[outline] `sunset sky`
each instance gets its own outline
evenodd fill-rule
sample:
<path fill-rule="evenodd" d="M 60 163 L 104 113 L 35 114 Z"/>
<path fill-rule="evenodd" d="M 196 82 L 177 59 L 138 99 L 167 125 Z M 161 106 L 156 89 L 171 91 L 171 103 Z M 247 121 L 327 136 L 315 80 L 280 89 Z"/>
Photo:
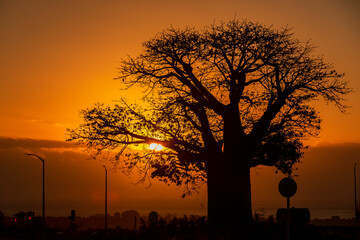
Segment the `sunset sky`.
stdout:
<path fill-rule="evenodd" d="M 348 209 L 347 214 L 351 214 L 353 201 L 353 164 L 360 159 L 360 70 L 360 2 L 356 0 L 299 0 L 293 1 L 281 0 L 271 1 L 211 0 L 171 1 L 75 0 L 0 0 L 0 210 L 9 216 L 19 210 L 34 210 L 41 215 L 41 162 L 23 154 L 30 151 L 46 158 L 46 173 L 47 211 L 49 215 L 68 215 L 71 209 L 77 209 L 80 215 L 88 215 L 103 211 L 104 179 L 103 162 L 88 159 L 87 155 L 68 143 L 63 142 L 66 138 L 66 128 L 75 128 L 80 122 L 79 111 L 97 102 L 112 103 L 121 97 L 135 99 L 139 94 L 135 91 L 121 91 L 121 83 L 115 80 L 119 60 L 127 55 L 135 56 L 141 52 L 142 43 L 166 28 L 192 26 L 201 29 L 207 25 L 237 18 L 261 23 L 276 28 L 291 27 L 299 40 L 309 40 L 318 47 L 316 54 L 323 55 L 326 61 L 333 63 L 337 70 L 344 73 L 354 91 L 347 96 L 349 107 L 347 114 L 343 114 L 335 107 L 319 101 L 314 104 L 323 120 L 321 133 L 318 138 L 309 140 L 309 148 L 297 172 L 298 192 L 293 199 L 294 206 L 315 208 L 324 204 L 329 208 Z M 205 214 L 206 192 L 203 187 L 199 194 L 184 199 L 180 198 L 182 191 L 155 181 L 149 189 L 144 185 L 134 185 L 137 176 L 129 178 L 118 172 L 109 172 L 109 209 L 111 213 L 127 209 L 152 210 Z M 274 174 L 274 168 L 260 167 L 252 171 L 253 206 L 276 207 L 285 207 L 285 201 L 277 191 L 277 184 L 283 176 Z M 330 215 L 342 215 L 335 211 Z"/>

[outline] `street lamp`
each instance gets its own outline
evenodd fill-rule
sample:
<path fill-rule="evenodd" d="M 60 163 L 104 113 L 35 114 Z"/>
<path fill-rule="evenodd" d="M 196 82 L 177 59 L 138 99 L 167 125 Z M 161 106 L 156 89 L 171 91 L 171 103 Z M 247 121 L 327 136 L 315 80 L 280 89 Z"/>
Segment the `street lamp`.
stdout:
<path fill-rule="evenodd" d="M 43 219 L 43 223 L 45 223 L 45 160 L 39 156 L 35 154 L 27 153 L 26 155 L 37 157 L 38 159 L 42 161 L 43 165 L 43 172 L 42 176 L 43 180 L 43 184 L 41 185 L 43 185 L 42 202 L 42 211 Z"/>
<path fill-rule="evenodd" d="M 105 170 L 105 231 L 107 231 L 107 170 L 106 166 L 103 166 Z"/>
<path fill-rule="evenodd" d="M 354 194 L 355 210 L 355 220 L 358 220 L 359 216 L 358 217 L 357 202 L 357 194 L 356 179 L 356 167 L 357 163 L 355 163 L 354 166 Z"/>

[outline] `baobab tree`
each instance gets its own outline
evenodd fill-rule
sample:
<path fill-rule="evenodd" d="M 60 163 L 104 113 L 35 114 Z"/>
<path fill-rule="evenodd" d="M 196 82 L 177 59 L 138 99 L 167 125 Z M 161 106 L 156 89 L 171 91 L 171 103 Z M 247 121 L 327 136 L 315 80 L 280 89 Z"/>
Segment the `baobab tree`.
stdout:
<path fill-rule="evenodd" d="M 291 29 L 277 29 L 246 21 L 234 20 L 226 23 L 215 24 L 200 30 L 193 28 L 178 29 L 172 28 L 159 33 L 153 38 L 143 44 L 143 51 L 138 57 L 127 57 L 120 62 L 118 79 L 127 87 L 137 86 L 143 88 L 142 105 L 130 104 L 123 100 L 113 107 L 100 104 L 80 112 L 85 122 L 78 128 L 70 131 L 70 139 L 88 145 L 89 149 L 95 149 L 97 154 L 110 151 L 113 155 L 113 160 L 127 170 L 138 169 L 143 175 L 179 185 L 183 184 L 191 192 L 201 182 L 206 182 L 208 191 L 208 218 L 212 229 L 224 231 L 234 235 L 238 226 L 246 226 L 252 219 L 250 176 L 250 168 L 260 165 L 274 166 L 287 175 L 291 174 L 293 166 L 302 158 L 305 138 L 318 135 L 320 128 L 320 119 L 317 112 L 310 104 L 313 100 L 321 98 L 336 105 L 342 112 L 346 107 L 343 102 L 343 95 L 350 91 L 343 76 L 334 70 L 333 66 L 314 54 L 314 47 L 308 42 L 303 42 L 295 38 Z M 141 150 L 141 146 L 152 143 L 159 144 L 165 147 L 160 151 L 148 149 Z"/>

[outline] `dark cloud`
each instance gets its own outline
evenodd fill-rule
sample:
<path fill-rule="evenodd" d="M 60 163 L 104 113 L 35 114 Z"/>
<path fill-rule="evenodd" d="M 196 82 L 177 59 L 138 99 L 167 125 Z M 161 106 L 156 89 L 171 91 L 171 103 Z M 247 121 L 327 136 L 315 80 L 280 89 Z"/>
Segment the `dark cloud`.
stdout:
<path fill-rule="evenodd" d="M 73 143 L 64 141 L 50 140 L 41 139 L 21 138 L 0 137 L 0 149 L 4 149 L 25 148 L 33 149 L 44 148 L 72 148 L 77 147 L 77 145 Z"/>
<path fill-rule="evenodd" d="M 27 150 L 40 155 L 46 159 L 46 178 L 47 210 L 50 215 L 67 215 L 70 209 L 76 209 L 80 215 L 88 215 L 102 211 L 104 190 L 104 163 L 99 160 L 92 160 L 87 153 L 74 148 L 74 144 L 61 141 L 0 137 L 0 209 L 7 214 L 12 214 L 19 210 L 36 210 L 40 215 L 41 207 L 41 162 L 24 154 Z M 353 169 L 355 161 L 359 161 L 358 177 L 360 181 L 360 143 L 343 143 L 341 144 L 325 144 L 309 148 L 306 152 L 303 161 L 298 166 L 296 181 L 298 185 L 298 192 L 291 199 L 291 204 L 296 207 L 308 207 L 312 212 L 321 207 L 331 209 L 346 208 L 351 216 L 353 207 Z M 134 185 L 138 179 L 136 175 L 129 179 L 119 171 L 115 172 L 109 171 L 109 191 L 112 195 L 112 201 L 109 207 L 109 211 L 120 211 L 132 208 L 138 210 L 159 210 L 166 205 L 169 212 L 183 208 L 185 212 L 192 208 L 203 213 L 206 205 L 206 188 L 199 195 L 192 198 L 181 199 L 182 188 L 168 187 L 158 181 L 152 181 L 153 185 L 148 189 L 142 184 Z M 267 212 L 269 207 L 273 209 L 286 206 L 286 201 L 278 192 L 278 183 L 285 175 L 275 173 L 274 168 L 262 166 L 252 170 L 252 197 L 255 209 L 264 208 Z M 327 216 L 340 215 L 338 209 Z"/>
<path fill-rule="evenodd" d="M 106 162 L 92 159 L 86 152 L 81 151 L 72 144 L 60 141 L 46 140 L 6 138 L 2 137 L 0 141 L 0 210 L 6 214 L 11 215 L 20 210 L 34 210 L 37 214 L 41 214 L 42 178 L 42 163 L 37 159 L 24 154 L 29 151 L 43 157 L 45 161 L 46 189 L 46 202 L 47 214 L 67 216 L 71 209 L 76 209 L 79 215 L 88 215 L 103 212 L 104 190 L 104 170 L 103 165 L 108 165 L 108 174 L 109 212 L 122 211 L 127 209 L 152 210 L 166 207 L 170 209 L 188 208 L 195 201 L 200 209 L 200 204 L 195 195 L 192 199 L 181 199 L 182 189 L 168 188 L 165 184 L 152 180 L 153 185 L 149 190 L 142 184 L 133 184 L 138 182 L 138 176 L 129 177 L 124 175 L 121 171 L 115 171 L 111 170 L 112 165 Z M 164 199 L 168 200 L 175 199 L 172 204 L 157 204 Z"/>
<path fill-rule="evenodd" d="M 291 205 L 295 207 L 304 207 L 310 209 L 312 217 L 324 218 L 338 215 L 345 218 L 349 218 L 353 217 L 354 191 L 354 164 L 358 161 L 357 177 L 360 187 L 360 143 L 343 143 L 339 144 L 323 144 L 311 147 L 306 150 L 304 158 L 295 172 L 296 176 L 294 178 L 297 183 L 298 189 L 296 193 L 291 199 Z M 261 166 L 252 170 L 252 198 L 254 207 L 259 209 L 263 208 L 267 211 L 272 211 L 273 215 L 278 207 L 286 207 L 286 199 L 279 194 L 278 185 L 281 179 L 285 177 L 283 174 L 275 174 L 274 168 Z M 360 196 L 360 190 L 357 195 Z"/>
<path fill-rule="evenodd" d="M 303 161 L 299 166 L 297 179 L 302 185 L 302 191 L 304 192 L 303 199 L 309 202 L 311 201 L 321 203 L 331 204 L 335 205 L 341 203 L 344 205 L 353 205 L 354 187 L 354 165 L 357 161 L 360 165 L 360 143 L 342 143 L 340 144 L 324 144 L 309 148 L 306 152 Z M 360 180 L 360 167 L 358 170 L 358 180 Z"/>
<path fill-rule="evenodd" d="M 342 160 L 350 161 L 359 160 L 360 148 L 360 143 L 352 142 L 348 142 L 346 143 L 341 143 L 335 144 L 325 143 L 312 147 L 309 148 L 306 153 L 309 156 L 313 157 L 320 156 L 320 155 L 324 157 L 325 155 L 327 160 L 335 161 Z"/>

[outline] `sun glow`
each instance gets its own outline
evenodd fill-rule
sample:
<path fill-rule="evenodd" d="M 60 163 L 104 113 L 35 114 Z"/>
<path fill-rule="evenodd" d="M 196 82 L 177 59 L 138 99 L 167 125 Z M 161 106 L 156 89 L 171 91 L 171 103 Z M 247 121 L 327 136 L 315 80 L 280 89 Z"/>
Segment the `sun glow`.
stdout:
<path fill-rule="evenodd" d="M 153 150 L 159 151 L 163 149 L 163 146 L 160 144 L 155 143 L 151 143 L 149 147 L 152 151 Z"/>

